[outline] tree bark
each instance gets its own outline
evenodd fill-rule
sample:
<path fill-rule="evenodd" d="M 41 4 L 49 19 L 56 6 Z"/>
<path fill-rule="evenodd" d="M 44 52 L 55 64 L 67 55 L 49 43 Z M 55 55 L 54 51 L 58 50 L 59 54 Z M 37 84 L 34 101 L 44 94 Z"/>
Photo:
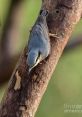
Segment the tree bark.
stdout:
<path fill-rule="evenodd" d="M 42 97 L 48 85 L 49 81 L 51 78 L 52 74 L 54 71 L 60 56 L 61 56 L 62 53 L 64 48 L 65 47 L 70 36 L 74 28 L 75 24 L 77 24 L 81 17 L 82 9 L 82 0 L 56 0 L 43 0 L 42 8 L 44 9 L 45 7 L 48 11 L 49 9 L 49 15 L 47 19 L 47 21 L 50 33 L 53 33 L 57 35 L 57 36 L 55 39 L 54 37 L 50 38 L 51 40 L 51 53 L 49 57 L 45 60 L 40 63 L 42 64 L 37 65 L 29 75 L 28 72 L 28 66 L 26 65 L 27 51 L 27 47 L 25 48 L 21 57 L 13 74 L 9 83 L 8 88 L 4 96 L 4 98 L 1 104 L 0 109 L 0 117 L 34 117 L 36 111 L 38 107 Z"/>

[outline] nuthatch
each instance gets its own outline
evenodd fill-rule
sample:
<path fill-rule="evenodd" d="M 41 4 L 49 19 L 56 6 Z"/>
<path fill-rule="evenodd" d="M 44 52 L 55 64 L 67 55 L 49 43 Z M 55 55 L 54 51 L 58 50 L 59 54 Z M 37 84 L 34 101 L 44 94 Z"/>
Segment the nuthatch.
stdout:
<path fill-rule="evenodd" d="M 50 53 L 50 42 L 48 29 L 47 25 L 46 18 L 48 14 L 48 11 L 46 10 L 42 10 L 41 9 L 40 14 L 37 21 L 36 22 L 33 28 L 32 29 L 32 30 L 29 37 L 28 46 L 28 50 L 27 63 L 29 67 L 29 72 L 39 63 L 47 57 L 48 57 L 48 56 Z"/>

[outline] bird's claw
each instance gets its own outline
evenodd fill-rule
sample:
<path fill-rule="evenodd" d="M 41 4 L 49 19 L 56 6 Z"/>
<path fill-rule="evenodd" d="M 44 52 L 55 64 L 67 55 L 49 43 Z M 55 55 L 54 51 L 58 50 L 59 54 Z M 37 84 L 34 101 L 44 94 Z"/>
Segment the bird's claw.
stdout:
<path fill-rule="evenodd" d="M 50 37 L 59 38 L 57 35 L 58 34 L 49 33 L 49 35 Z"/>

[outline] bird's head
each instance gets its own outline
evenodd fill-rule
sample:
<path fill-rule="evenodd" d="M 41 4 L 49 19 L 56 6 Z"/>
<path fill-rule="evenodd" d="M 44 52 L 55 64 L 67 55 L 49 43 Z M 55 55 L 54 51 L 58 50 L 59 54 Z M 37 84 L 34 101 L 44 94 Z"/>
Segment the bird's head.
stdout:
<path fill-rule="evenodd" d="M 35 51 L 36 50 L 32 50 L 28 52 L 27 63 L 29 67 L 29 72 L 42 60 L 42 56 L 41 52 L 37 50 Z"/>

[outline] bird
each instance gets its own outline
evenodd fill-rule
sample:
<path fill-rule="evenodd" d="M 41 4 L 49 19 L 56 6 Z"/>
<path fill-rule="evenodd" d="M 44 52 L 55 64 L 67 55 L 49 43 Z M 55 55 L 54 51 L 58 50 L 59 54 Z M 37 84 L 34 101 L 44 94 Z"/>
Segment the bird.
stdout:
<path fill-rule="evenodd" d="M 26 60 L 29 67 L 29 72 L 43 60 L 50 55 L 51 46 L 50 43 L 49 33 L 47 24 L 47 20 L 46 19 L 48 15 L 48 11 L 46 10 L 41 10 L 37 20 L 34 26 L 33 26 L 29 36 L 28 46 L 27 48 L 28 52 L 27 56 L 27 60 Z"/>

